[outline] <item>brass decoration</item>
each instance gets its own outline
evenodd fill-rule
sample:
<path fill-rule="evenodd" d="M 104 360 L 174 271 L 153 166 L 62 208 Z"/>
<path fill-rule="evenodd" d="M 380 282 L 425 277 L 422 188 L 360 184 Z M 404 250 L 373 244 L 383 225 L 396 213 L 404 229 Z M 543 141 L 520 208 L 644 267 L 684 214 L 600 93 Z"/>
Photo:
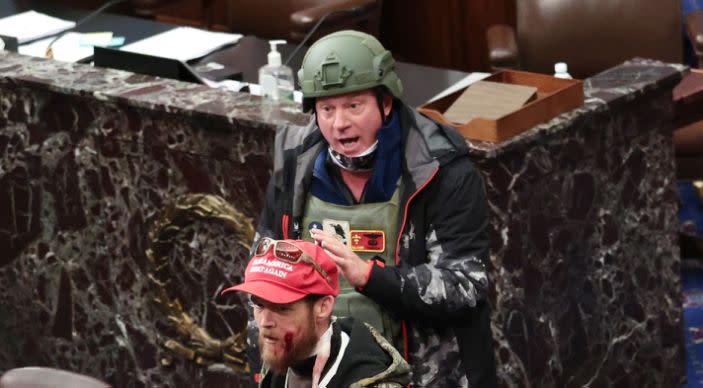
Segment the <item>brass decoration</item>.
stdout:
<path fill-rule="evenodd" d="M 216 220 L 222 222 L 229 227 L 238 235 L 241 246 L 247 250 L 251 249 L 248 243 L 254 239 L 255 230 L 251 219 L 245 216 L 219 196 L 204 194 L 187 194 L 178 197 L 174 203 L 168 205 L 160 214 L 149 234 L 150 246 L 145 253 L 154 267 L 148 277 L 156 285 L 158 295 L 155 301 L 164 311 L 168 319 L 181 338 L 167 340 L 163 345 L 174 353 L 199 365 L 206 366 L 220 361 L 236 372 L 247 373 L 251 370 L 245 356 L 247 334 L 245 329 L 224 340 L 215 339 L 187 313 L 178 299 L 169 296 L 168 289 L 169 280 L 166 275 L 170 252 L 176 238 L 182 229 L 197 220 Z M 163 360 L 166 364 L 170 364 L 170 360 Z"/>

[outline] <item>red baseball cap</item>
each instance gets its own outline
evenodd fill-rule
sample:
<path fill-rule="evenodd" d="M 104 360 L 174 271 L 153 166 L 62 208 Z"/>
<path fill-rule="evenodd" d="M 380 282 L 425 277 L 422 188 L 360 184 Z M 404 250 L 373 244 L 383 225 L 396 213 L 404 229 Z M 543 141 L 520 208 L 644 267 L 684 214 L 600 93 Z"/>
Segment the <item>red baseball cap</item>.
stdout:
<path fill-rule="evenodd" d="M 293 261 L 279 258 L 275 253 L 276 247 L 266 250 L 263 255 L 252 257 L 246 268 L 244 282 L 223 290 L 221 294 L 233 291 L 243 291 L 261 298 L 273 303 L 284 304 L 294 302 L 310 294 L 338 296 L 339 292 L 338 273 L 336 263 L 324 250 L 314 243 L 300 240 L 279 240 L 292 244 L 311 257 L 328 276 L 326 277 L 311 264 L 303 260 Z"/>

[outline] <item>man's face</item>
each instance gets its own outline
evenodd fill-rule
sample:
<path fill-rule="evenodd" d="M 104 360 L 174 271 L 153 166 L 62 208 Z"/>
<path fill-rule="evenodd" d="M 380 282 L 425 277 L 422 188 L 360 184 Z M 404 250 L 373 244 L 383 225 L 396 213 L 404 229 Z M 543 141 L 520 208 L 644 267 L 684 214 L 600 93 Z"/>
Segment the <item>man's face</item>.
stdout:
<path fill-rule="evenodd" d="M 333 150 L 340 154 L 347 156 L 357 156 L 367 149 L 376 142 L 378 129 L 382 126 L 382 121 L 375 95 L 371 90 L 351 93 L 330 97 L 321 97 L 316 100 L 315 107 L 318 124 L 324 137 Z M 392 96 L 387 95 L 384 99 L 384 117 L 390 113 L 392 102 Z"/>
<path fill-rule="evenodd" d="M 278 373 L 285 373 L 289 366 L 297 361 L 307 358 L 314 349 L 318 340 L 315 328 L 315 321 L 313 313 L 313 304 L 302 300 L 287 304 L 276 304 L 257 297 L 251 296 L 255 321 L 259 329 L 259 348 L 262 360 Z"/>

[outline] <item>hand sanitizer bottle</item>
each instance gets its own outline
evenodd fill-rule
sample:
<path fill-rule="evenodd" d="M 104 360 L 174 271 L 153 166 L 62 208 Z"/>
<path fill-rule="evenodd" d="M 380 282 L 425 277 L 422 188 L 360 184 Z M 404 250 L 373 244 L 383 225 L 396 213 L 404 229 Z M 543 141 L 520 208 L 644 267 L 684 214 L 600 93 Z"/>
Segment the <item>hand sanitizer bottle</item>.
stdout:
<path fill-rule="evenodd" d="M 268 64 L 260 68 L 258 76 L 261 89 L 262 96 L 272 101 L 277 102 L 284 99 L 293 101 L 294 82 L 293 73 L 291 68 L 281 64 L 281 54 L 277 50 L 276 44 L 286 44 L 285 40 L 273 40 L 269 42 L 271 49 L 268 55 Z"/>
<path fill-rule="evenodd" d="M 558 78 L 567 79 L 572 79 L 571 75 L 568 72 L 568 68 L 566 63 L 562 62 L 556 62 L 554 66 L 554 77 Z"/>

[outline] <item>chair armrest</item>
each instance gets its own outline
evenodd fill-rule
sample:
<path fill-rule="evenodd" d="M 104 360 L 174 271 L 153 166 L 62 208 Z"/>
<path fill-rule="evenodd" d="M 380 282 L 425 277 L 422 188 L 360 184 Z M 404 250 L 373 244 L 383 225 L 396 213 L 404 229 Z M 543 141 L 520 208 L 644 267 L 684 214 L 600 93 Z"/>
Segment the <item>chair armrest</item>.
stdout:
<path fill-rule="evenodd" d="M 308 33 L 313 26 L 325 15 L 334 11 L 340 11 L 338 14 L 328 16 L 322 25 L 329 25 L 338 24 L 342 21 L 351 19 L 360 20 L 368 17 L 378 10 L 380 1 L 376 0 L 336 0 L 324 2 L 325 4 L 301 10 L 290 15 L 291 27 L 294 33 L 304 35 Z"/>
<path fill-rule="evenodd" d="M 520 63 L 519 50 L 517 44 L 515 32 L 512 26 L 501 24 L 497 24 L 489 27 L 486 31 L 486 38 L 489 62 L 493 71 L 502 68 L 519 68 Z"/>
<path fill-rule="evenodd" d="M 698 60 L 698 67 L 703 67 L 703 10 L 698 9 L 689 13 L 686 17 L 685 21 L 687 33 L 695 54 Z"/>

